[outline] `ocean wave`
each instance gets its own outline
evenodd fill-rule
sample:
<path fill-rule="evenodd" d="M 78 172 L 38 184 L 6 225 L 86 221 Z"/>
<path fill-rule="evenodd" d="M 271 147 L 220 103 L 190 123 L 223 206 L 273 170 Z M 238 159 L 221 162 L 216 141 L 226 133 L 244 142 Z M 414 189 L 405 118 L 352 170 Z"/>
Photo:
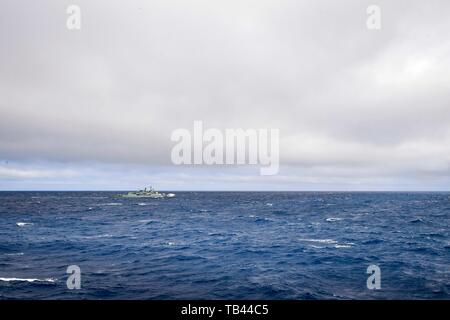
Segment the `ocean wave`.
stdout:
<path fill-rule="evenodd" d="M 0 281 L 7 282 L 31 282 L 29 283 L 36 282 L 41 282 L 54 283 L 58 280 L 57 279 L 51 278 L 42 279 L 34 278 L 16 278 L 14 277 L 10 278 L 6 278 L 0 277 Z"/>
<path fill-rule="evenodd" d="M 33 225 L 33 223 L 27 222 L 18 222 L 15 224 L 19 227 L 25 227 L 23 226 Z"/>
<path fill-rule="evenodd" d="M 298 239 L 301 241 L 312 242 L 328 244 L 334 244 L 339 243 L 335 240 L 331 239 L 311 239 L 308 238 L 304 239 Z"/>
<path fill-rule="evenodd" d="M 77 197 L 69 200 L 63 196 L 43 200 L 40 206 L 29 200 L 31 193 L 2 194 L 4 218 L 0 220 L 0 297 L 4 299 L 154 299 L 162 297 L 166 299 L 225 299 L 300 299 L 312 295 L 320 299 L 377 299 L 376 295 L 352 285 L 366 279 L 364 275 L 368 265 L 382 263 L 384 272 L 395 276 L 401 286 L 394 284 L 383 294 L 385 299 L 448 299 L 447 262 L 450 252 L 448 195 L 399 194 L 395 193 L 353 194 L 350 200 L 343 200 L 346 194 L 276 193 L 211 193 L 183 193 L 178 201 L 162 202 L 140 199 L 118 199 L 111 193 L 99 193 L 109 197 L 100 200 L 88 199 L 83 196 L 96 193 L 74 193 Z M 66 267 L 72 263 L 80 265 L 85 275 L 93 278 L 82 282 L 83 290 L 77 293 L 66 289 Z M 425 206 L 411 206 L 405 203 L 417 199 L 441 199 L 427 211 Z M 321 204 L 313 201 L 319 196 L 327 200 Z M 364 201 L 368 198 L 375 200 L 369 207 Z M 286 210 L 286 214 L 271 214 L 276 210 Z M 16 222 L 35 223 L 19 227 Z M 404 270 L 417 271 L 413 274 L 403 274 Z M 339 206 L 326 207 L 326 203 L 335 203 Z M 202 209 L 207 209 L 212 213 L 198 213 Z M 422 223 L 410 223 L 415 219 L 422 219 Z M 105 206 L 120 202 L 122 206 Z M 260 275 L 259 279 L 251 279 L 255 274 Z M 148 208 L 137 203 L 147 203 Z"/>
<path fill-rule="evenodd" d="M 101 235 L 89 236 L 85 236 L 81 238 L 86 239 L 91 239 L 106 238 L 110 238 L 114 236 L 110 234 L 99 234 Z"/>
<path fill-rule="evenodd" d="M 329 245 L 337 249 L 347 248 L 351 248 L 356 243 L 348 242 L 340 243 L 336 240 L 332 239 L 299 239 L 300 241 L 304 241 L 312 243 L 310 246 L 314 248 L 320 248 L 329 247 Z"/>
<path fill-rule="evenodd" d="M 350 244 L 335 244 L 334 247 L 338 249 L 343 248 L 350 248 L 353 246 Z"/>
<path fill-rule="evenodd" d="M 272 222 L 276 220 L 273 219 L 264 217 L 260 217 L 255 215 L 249 215 L 248 217 L 253 219 L 254 221 L 258 223 L 263 222 Z"/>
<path fill-rule="evenodd" d="M 150 224 L 158 221 L 154 219 L 144 219 L 142 220 L 137 221 L 141 224 Z"/>
<path fill-rule="evenodd" d="M 384 241 L 380 239 L 371 239 L 363 241 L 363 244 L 366 245 L 371 245 L 383 243 Z"/>
<path fill-rule="evenodd" d="M 25 254 L 22 252 L 16 252 L 14 253 L 5 253 L 6 256 L 21 256 Z"/>
<path fill-rule="evenodd" d="M 343 218 L 331 217 L 330 218 L 326 218 L 326 221 L 331 222 L 337 221 L 341 221 L 342 219 Z"/>

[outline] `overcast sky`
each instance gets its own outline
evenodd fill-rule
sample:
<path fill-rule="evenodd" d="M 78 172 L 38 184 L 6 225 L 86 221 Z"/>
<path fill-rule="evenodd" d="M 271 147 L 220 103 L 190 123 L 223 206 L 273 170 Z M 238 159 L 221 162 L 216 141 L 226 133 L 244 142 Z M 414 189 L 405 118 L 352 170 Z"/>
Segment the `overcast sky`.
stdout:
<path fill-rule="evenodd" d="M 0 4 L 0 190 L 26 190 L 135 189 L 150 184 L 165 190 L 450 190 L 450 1 L 446 0 L 340 0 L 301 1 L 229 0 L 180 1 L 166 0 L 99 1 L 2 0 Z M 179 128 L 192 129 L 194 120 L 201 120 L 209 128 L 276 128 L 280 130 L 280 170 L 277 176 L 259 176 L 259 167 L 176 166 L 171 163 L 170 152 L 175 143 L 170 140 L 172 131 Z M 66 29 L 67 7 L 76 3 L 81 9 L 81 30 Z M 381 30 L 368 30 L 366 9 L 371 3 L 381 7 Z"/>

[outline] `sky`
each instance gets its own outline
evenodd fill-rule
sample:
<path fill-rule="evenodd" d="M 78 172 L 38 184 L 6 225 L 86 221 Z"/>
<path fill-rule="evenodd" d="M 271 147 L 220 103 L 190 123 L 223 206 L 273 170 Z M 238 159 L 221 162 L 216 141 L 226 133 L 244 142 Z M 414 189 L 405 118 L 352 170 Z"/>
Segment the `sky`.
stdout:
<path fill-rule="evenodd" d="M 0 190 L 131 190 L 150 185 L 162 190 L 335 190 L 343 191 L 450 190 L 450 2 L 446 0 L 341 0 L 283 0 L 277 1 L 255 0 L 164 0 L 98 1 L 2 0 L 0 4 Z M 280 129 L 279 170 L 277 175 L 261 176 L 258 166 L 206 165 L 174 165 L 171 160 L 171 132 L 180 128 L 192 130 L 194 121 L 202 121 L 207 128 L 253 128 Z M 77 4 L 81 10 L 81 30 L 69 30 L 66 26 L 68 5 Z M 367 29 L 367 7 L 374 4 L 381 9 L 381 30 Z"/>

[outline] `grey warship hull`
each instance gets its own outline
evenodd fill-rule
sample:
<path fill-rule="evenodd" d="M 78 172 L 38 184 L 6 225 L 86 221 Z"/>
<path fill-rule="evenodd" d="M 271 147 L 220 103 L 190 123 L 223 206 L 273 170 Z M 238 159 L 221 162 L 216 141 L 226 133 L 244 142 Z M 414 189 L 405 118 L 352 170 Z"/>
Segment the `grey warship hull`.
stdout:
<path fill-rule="evenodd" d="M 148 190 L 144 189 L 146 190 L 142 190 L 134 192 L 129 192 L 126 194 L 119 195 L 120 197 L 125 198 L 149 198 L 153 199 L 170 198 L 175 197 L 175 194 L 171 193 L 161 193 L 152 189 Z"/>

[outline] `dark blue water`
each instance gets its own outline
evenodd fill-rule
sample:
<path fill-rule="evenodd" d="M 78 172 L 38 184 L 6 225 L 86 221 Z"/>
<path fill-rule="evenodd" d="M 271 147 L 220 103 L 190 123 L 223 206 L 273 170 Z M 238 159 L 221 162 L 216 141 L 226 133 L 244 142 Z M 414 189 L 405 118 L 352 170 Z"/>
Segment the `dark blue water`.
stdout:
<path fill-rule="evenodd" d="M 0 298 L 27 299 L 391 299 L 396 298 L 429 299 L 450 299 L 450 239 L 449 235 L 450 193 L 232 193 L 208 192 L 178 193 L 174 199 L 122 199 L 110 192 L 0 192 Z M 377 264 L 381 270 L 381 290 L 369 290 L 366 285 L 367 266 Z M 78 265 L 81 269 L 81 290 L 69 290 L 66 285 L 68 265 Z"/>

